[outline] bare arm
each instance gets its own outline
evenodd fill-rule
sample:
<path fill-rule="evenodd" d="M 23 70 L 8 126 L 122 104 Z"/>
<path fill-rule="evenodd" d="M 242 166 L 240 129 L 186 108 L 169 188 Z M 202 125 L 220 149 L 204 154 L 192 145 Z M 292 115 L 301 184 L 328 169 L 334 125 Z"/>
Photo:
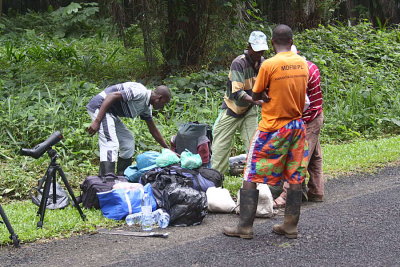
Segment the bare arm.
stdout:
<path fill-rule="evenodd" d="M 269 102 L 272 99 L 268 96 L 267 91 L 267 90 L 264 91 L 260 93 L 257 93 L 253 92 L 252 96 L 252 100 L 257 101 L 263 101 L 265 103 Z"/>
<path fill-rule="evenodd" d="M 165 148 L 169 148 L 169 147 L 165 141 L 163 137 L 155 125 L 153 120 L 146 120 L 146 123 L 148 127 L 149 131 L 153 137 L 161 146 Z"/>
<path fill-rule="evenodd" d="M 264 101 L 262 100 L 253 100 L 253 98 L 249 95 L 246 92 L 246 95 L 245 93 L 241 99 L 242 100 L 251 104 L 261 106 Z"/>
<path fill-rule="evenodd" d="M 94 135 L 99 130 L 100 126 L 100 124 L 105 115 L 107 111 L 112 105 L 114 102 L 122 100 L 122 96 L 120 92 L 113 92 L 115 93 L 108 94 L 101 105 L 99 109 L 99 111 L 96 118 L 92 123 L 87 129 L 87 130 L 90 135 Z"/>

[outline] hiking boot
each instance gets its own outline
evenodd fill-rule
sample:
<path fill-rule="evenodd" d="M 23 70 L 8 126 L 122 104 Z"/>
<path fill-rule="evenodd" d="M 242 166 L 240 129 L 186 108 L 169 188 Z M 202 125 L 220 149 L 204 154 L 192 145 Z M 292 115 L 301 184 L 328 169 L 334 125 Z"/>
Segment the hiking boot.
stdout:
<path fill-rule="evenodd" d="M 302 198 L 302 194 L 301 185 L 291 185 L 287 192 L 287 197 L 285 211 L 284 220 L 284 224 L 277 224 L 273 226 L 273 232 L 280 235 L 284 235 L 288 238 L 292 239 L 297 238 L 298 234 L 297 227 L 300 215 L 300 209 Z"/>
<path fill-rule="evenodd" d="M 118 156 L 117 167 L 117 175 L 121 176 L 125 175 L 124 174 L 125 169 L 132 165 L 132 158 L 126 159 L 119 157 Z"/>
<path fill-rule="evenodd" d="M 256 212 L 257 208 L 259 192 L 257 189 L 240 189 L 240 217 L 239 222 L 237 226 L 231 227 L 223 227 L 223 233 L 228 236 L 232 236 L 247 239 L 253 239 L 253 225 Z"/>
<path fill-rule="evenodd" d="M 115 174 L 115 162 L 105 161 L 101 161 L 100 164 L 99 175 L 100 177 L 104 177 L 106 174 L 110 173 Z"/>

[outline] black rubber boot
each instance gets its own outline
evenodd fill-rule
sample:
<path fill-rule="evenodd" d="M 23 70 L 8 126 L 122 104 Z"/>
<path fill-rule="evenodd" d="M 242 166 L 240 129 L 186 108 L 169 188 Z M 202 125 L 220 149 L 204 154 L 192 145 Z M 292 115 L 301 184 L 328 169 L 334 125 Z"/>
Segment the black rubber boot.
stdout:
<path fill-rule="evenodd" d="M 238 225 L 233 227 L 224 227 L 223 232 L 225 235 L 238 237 L 246 239 L 253 239 L 253 225 L 256 212 L 257 208 L 259 192 L 257 189 L 240 189 L 240 217 Z"/>
<path fill-rule="evenodd" d="M 283 224 L 278 224 L 273 226 L 273 232 L 280 235 L 284 235 L 288 238 L 292 239 L 297 238 L 298 234 L 297 226 L 299 221 L 300 213 L 300 208 L 302 200 L 302 190 L 301 185 L 290 185 L 290 186 L 287 192 L 287 197 L 285 209 L 284 222 Z"/>
<path fill-rule="evenodd" d="M 115 175 L 115 162 L 105 161 L 101 161 L 100 164 L 99 176 L 102 177 L 104 177 L 106 174 L 111 173 Z"/>
<path fill-rule="evenodd" d="M 124 175 L 124 172 L 127 167 L 131 166 L 132 162 L 132 158 L 126 159 L 119 157 L 118 156 L 117 169 L 117 175 L 122 176 Z"/>

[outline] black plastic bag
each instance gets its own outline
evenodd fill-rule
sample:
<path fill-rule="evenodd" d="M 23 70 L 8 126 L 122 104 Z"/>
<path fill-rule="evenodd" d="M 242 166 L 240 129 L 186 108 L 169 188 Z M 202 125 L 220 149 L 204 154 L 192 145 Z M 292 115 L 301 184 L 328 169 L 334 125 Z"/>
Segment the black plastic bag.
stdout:
<path fill-rule="evenodd" d="M 199 225 L 207 214 L 207 208 L 208 206 L 205 192 L 202 192 L 192 188 L 193 186 L 193 181 L 179 172 L 171 170 L 172 167 L 166 167 L 164 168 L 157 168 L 146 173 L 141 177 L 140 182 L 143 184 L 149 183 L 152 185 L 153 193 L 159 208 L 166 210 L 170 216 L 170 225 L 177 226 Z"/>
<path fill-rule="evenodd" d="M 198 191 L 190 187 L 182 186 L 176 183 L 172 183 L 166 187 L 163 192 L 163 206 L 160 208 L 164 208 L 169 214 L 170 216 L 170 225 L 177 226 L 188 226 L 201 224 L 204 218 L 207 214 L 207 206 L 208 208 L 207 200 L 205 192 Z"/>

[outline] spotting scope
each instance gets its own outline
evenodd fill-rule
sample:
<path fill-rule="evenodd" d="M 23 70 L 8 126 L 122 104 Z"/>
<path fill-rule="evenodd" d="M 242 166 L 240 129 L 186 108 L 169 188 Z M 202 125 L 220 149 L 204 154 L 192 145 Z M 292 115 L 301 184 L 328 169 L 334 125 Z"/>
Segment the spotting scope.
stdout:
<path fill-rule="evenodd" d="M 46 140 L 43 142 L 35 146 L 34 148 L 30 149 L 22 148 L 20 151 L 21 154 L 25 156 L 30 156 L 36 159 L 40 158 L 43 154 L 49 150 L 52 146 L 56 144 L 61 140 L 63 139 L 63 138 L 62 134 L 58 131 L 56 131 Z"/>

